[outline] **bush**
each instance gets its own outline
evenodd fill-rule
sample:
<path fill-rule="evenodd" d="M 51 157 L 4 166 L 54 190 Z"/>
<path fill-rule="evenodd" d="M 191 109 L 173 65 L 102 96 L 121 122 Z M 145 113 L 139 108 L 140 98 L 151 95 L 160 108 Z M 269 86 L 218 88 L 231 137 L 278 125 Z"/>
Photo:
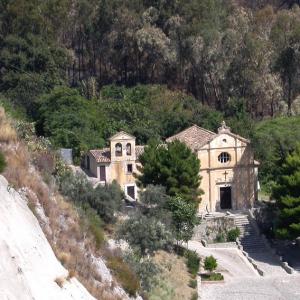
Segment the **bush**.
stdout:
<path fill-rule="evenodd" d="M 190 279 L 189 284 L 190 287 L 194 289 L 197 287 L 197 280 L 195 279 Z"/>
<path fill-rule="evenodd" d="M 215 240 L 217 243 L 224 243 L 225 241 L 225 235 L 222 233 L 218 233 Z"/>
<path fill-rule="evenodd" d="M 213 256 L 209 256 L 205 258 L 204 265 L 205 270 L 207 270 L 211 272 L 217 268 L 217 261 Z"/>
<path fill-rule="evenodd" d="M 189 272 L 194 276 L 196 276 L 199 270 L 200 264 L 200 259 L 198 255 L 195 251 L 187 250 L 185 252 L 186 264 Z"/>
<path fill-rule="evenodd" d="M 201 276 L 204 281 L 219 281 L 224 280 L 224 278 L 222 274 L 220 273 L 212 273 L 210 274 L 202 274 Z"/>
<path fill-rule="evenodd" d="M 4 170 L 6 166 L 6 161 L 3 153 L 1 151 L 0 153 L 0 172 L 1 174 Z"/>
<path fill-rule="evenodd" d="M 236 240 L 240 235 L 240 230 L 237 226 L 236 228 L 232 229 L 227 232 L 227 241 L 231 242 L 235 242 Z"/>
<path fill-rule="evenodd" d="M 114 256 L 110 255 L 109 257 L 108 255 L 107 262 L 108 266 L 116 277 L 118 281 L 127 293 L 131 296 L 136 296 L 136 294 L 139 290 L 140 288 L 140 284 L 139 279 L 136 274 L 132 271 L 128 264 L 119 256 Z"/>
<path fill-rule="evenodd" d="M 198 298 L 198 293 L 196 292 L 194 292 L 191 297 L 191 300 L 197 300 Z"/>
<path fill-rule="evenodd" d="M 118 184 L 114 182 L 103 187 L 99 185 L 95 190 L 91 183 L 87 179 L 85 175 L 78 173 L 74 174 L 71 172 L 64 172 L 63 175 L 58 177 L 60 188 L 61 193 L 76 203 L 80 205 L 84 205 L 87 203 L 93 208 L 105 223 L 111 223 L 115 222 L 115 212 L 120 210 L 122 201 L 123 194 Z"/>

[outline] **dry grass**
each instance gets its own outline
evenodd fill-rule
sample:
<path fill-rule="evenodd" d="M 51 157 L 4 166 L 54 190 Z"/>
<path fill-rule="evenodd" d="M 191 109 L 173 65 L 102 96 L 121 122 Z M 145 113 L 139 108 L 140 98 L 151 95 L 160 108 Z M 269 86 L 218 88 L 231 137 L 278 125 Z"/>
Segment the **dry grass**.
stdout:
<path fill-rule="evenodd" d="M 29 207 L 36 215 L 40 222 L 42 228 L 57 257 L 69 271 L 68 280 L 76 275 L 77 278 L 96 299 L 107 300 L 118 300 L 119 298 L 115 296 L 110 285 L 106 285 L 101 282 L 101 276 L 97 271 L 91 259 L 92 255 L 98 256 L 96 243 L 93 235 L 81 225 L 83 216 L 79 215 L 78 211 L 60 195 L 54 190 L 52 190 L 43 182 L 42 177 L 36 169 L 31 159 L 33 153 L 29 153 L 28 148 L 23 142 L 17 140 L 17 135 L 14 129 L 10 126 L 10 122 L 5 116 L 4 110 L 0 108 L 0 149 L 4 153 L 7 163 L 7 168 L 3 174 L 12 186 L 17 189 L 25 188 Z M 48 159 L 46 163 L 42 163 L 42 156 L 37 160 L 38 168 L 42 171 L 52 166 L 52 160 L 51 156 L 47 154 Z M 41 204 L 48 219 L 49 224 L 45 225 L 43 221 L 37 213 L 35 209 L 38 203 Z M 62 288 L 66 278 L 59 277 L 54 280 Z M 48 226 L 52 230 L 45 230 Z"/>
<path fill-rule="evenodd" d="M 10 124 L 10 122 L 7 118 L 5 114 L 5 111 L 3 107 L 0 107 L 0 141 L 1 143 L 5 143 L 16 142 L 17 138 L 17 135 L 15 130 L 14 130 Z"/>
<path fill-rule="evenodd" d="M 192 296 L 196 289 L 189 287 L 190 279 L 191 278 L 185 263 L 184 258 L 180 257 L 175 254 L 170 253 L 163 251 L 158 251 L 154 258 L 155 263 L 159 265 L 162 270 L 161 276 L 168 282 L 174 292 L 173 300 L 190 300 Z"/>

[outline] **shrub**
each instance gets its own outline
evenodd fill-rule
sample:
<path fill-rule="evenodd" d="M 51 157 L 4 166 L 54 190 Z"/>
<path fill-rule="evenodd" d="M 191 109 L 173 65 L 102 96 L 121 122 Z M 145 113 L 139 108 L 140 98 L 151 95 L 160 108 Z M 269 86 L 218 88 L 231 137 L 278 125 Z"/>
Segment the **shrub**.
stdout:
<path fill-rule="evenodd" d="M 135 296 L 138 291 L 139 291 L 140 285 L 139 279 L 136 274 L 132 271 L 128 264 L 119 256 L 113 256 L 111 255 L 107 257 L 107 262 L 108 266 L 112 271 L 118 281 L 127 293 L 131 296 Z"/>
<path fill-rule="evenodd" d="M 204 265 L 205 270 L 207 270 L 211 272 L 217 268 L 217 261 L 213 256 L 209 256 L 205 258 Z"/>
<path fill-rule="evenodd" d="M 6 161 L 3 153 L 1 151 L 0 153 L 0 172 L 1 174 L 4 170 L 6 166 Z"/>
<path fill-rule="evenodd" d="M 198 300 L 198 293 L 196 292 L 194 292 L 191 297 L 191 300 Z"/>
<path fill-rule="evenodd" d="M 126 241 L 133 249 L 138 251 L 143 257 L 148 254 L 152 254 L 156 251 L 160 249 L 166 249 L 172 242 L 172 235 L 168 227 L 158 219 L 154 217 L 148 217 L 142 214 L 138 214 L 133 217 L 129 219 L 122 223 L 118 230 L 118 238 Z"/>
<path fill-rule="evenodd" d="M 190 287 L 194 289 L 197 287 L 197 280 L 195 279 L 190 279 L 189 284 Z"/>
<path fill-rule="evenodd" d="M 225 242 L 225 235 L 222 233 L 218 233 L 215 240 L 217 243 L 221 243 Z"/>
<path fill-rule="evenodd" d="M 189 271 L 193 276 L 196 276 L 198 272 L 200 265 L 200 259 L 198 255 L 195 251 L 187 250 L 185 252 L 186 264 Z"/>
<path fill-rule="evenodd" d="M 86 218 L 88 221 L 88 226 L 89 232 L 91 232 L 94 237 L 97 249 L 98 247 L 98 250 L 104 241 L 103 223 L 101 219 L 97 214 L 96 211 L 90 208 L 87 208 L 85 211 Z"/>
<path fill-rule="evenodd" d="M 236 228 L 232 229 L 227 232 L 227 241 L 233 242 L 237 240 L 236 239 L 240 236 L 240 230 L 237 226 Z"/>
<path fill-rule="evenodd" d="M 201 276 L 204 281 L 219 281 L 224 280 L 224 278 L 222 274 L 220 273 L 212 273 L 210 274 L 202 274 Z"/>

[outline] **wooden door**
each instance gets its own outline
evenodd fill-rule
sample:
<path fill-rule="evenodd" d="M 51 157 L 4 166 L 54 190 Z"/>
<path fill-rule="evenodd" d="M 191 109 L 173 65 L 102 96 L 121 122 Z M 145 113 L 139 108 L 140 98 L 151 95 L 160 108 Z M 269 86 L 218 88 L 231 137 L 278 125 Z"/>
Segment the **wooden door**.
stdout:
<path fill-rule="evenodd" d="M 231 193 L 231 187 L 220 187 L 220 208 L 223 209 L 230 209 L 232 208 Z"/>

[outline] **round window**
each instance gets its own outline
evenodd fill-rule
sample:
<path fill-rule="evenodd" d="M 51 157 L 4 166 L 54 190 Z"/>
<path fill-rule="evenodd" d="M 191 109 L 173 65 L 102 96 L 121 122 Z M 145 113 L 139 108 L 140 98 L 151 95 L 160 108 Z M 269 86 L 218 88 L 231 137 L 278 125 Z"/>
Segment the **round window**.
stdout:
<path fill-rule="evenodd" d="M 231 160 L 231 158 L 230 154 L 226 152 L 222 152 L 218 157 L 218 161 L 222 163 L 225 163 Z"/>

